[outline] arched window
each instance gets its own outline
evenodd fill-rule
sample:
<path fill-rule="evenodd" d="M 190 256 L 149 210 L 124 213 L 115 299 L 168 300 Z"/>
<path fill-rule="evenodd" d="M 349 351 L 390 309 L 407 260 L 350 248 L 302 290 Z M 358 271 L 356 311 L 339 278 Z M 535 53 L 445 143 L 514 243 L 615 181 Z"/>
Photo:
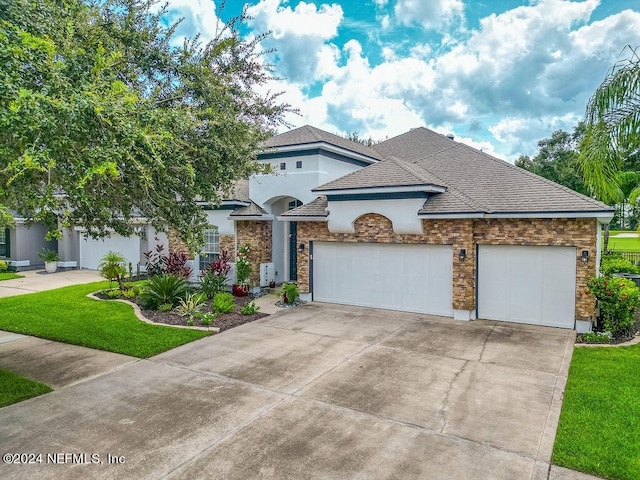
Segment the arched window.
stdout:
<path fill-rule="evenodd" d="M 204 230 L 204 246 L 200 256 L 199 266 L 200 270 L 204 270 L 214 261 L 219 257 L 219 232 L 217 226 L 210 226 Z"/>

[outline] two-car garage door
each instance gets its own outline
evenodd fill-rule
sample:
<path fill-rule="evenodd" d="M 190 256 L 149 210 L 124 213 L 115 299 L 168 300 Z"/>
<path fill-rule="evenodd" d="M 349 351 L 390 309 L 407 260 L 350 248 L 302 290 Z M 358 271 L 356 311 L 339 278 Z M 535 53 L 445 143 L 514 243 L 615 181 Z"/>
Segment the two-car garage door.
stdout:
<path fill-rule="evenodd" d="M 453 247 L 449 245 L 423 245 L 326 242 L 313 242 L 313 299 L 318 301 L 448 316 L 452 316 Z M 574 328 L 575 308 L 576 248 L 569 247 L 480 245 L 478 249 L 477 292 L 477 311 L 479 318 L 569 328 Z"/>
<path fill-rule="evenodd" d="M 318 301 L 449 316 L 453 316 L 452 303 L 452 266 L 453 250 L 451 245 L 385 244 L 368 243 L 313 242 L 313 299 Z"/>

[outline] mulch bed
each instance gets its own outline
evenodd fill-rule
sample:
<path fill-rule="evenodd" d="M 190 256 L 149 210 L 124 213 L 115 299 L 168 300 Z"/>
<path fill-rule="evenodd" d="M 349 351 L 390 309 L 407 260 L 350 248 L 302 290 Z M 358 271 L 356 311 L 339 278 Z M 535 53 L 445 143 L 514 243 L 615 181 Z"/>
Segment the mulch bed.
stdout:
<path fill-rule="evenodd" d="M 236 307 L 232 312 L 225 314 L 221 314 L 213 318 L 213 322 L 209 327 L 214 327 L 219 328 L 220 332 L 260 319 L 269 315 L 265 313 L 260 313 L 249 315 L 244 315 L 240 313 L 241 308 L 246 304 L 254 300 L 250 295 L 245 297 L 234 297 Z M 170 325 L 187 326 L 188 318 L 180 316 L 173 311 L 163 312 L 156 310 L 144 309 L 139 303 L 137 298 L 131 299 L 126 299 L 122 296 L 121 298 L 138 304 L 144 317 L 155 323 Z M 211 299 L 204 303 L 201 311 L 204 313 L 212 312 L 211 305 Z M 200 327 L 208 327 L 201 324 L 201 320 L 196 318 L 193 326 Z M 99 292 L 95 295 L 106 300 L 111 299 L 101 292 Z"/>

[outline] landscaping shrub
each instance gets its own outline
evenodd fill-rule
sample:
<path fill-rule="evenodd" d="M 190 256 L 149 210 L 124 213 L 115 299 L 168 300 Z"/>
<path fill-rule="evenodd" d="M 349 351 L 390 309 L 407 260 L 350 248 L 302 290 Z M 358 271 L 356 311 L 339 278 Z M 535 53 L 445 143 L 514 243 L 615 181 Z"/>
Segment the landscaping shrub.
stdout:
<path fill-rule="evenodd" d="M 176 309 L 176 313 L 181 316 L 186 317 L 192 317 L 197 313 L 201 311 L 203 304 L 206 300 L 206 296 L 202 293 L 196 293 L 192 294 L 188 294 L 185 298 L 179 298 L 179 305 Z"/>
<path fill-rule="evenodd" d="M 617 338 L 636 323 L 634 318 L 637 307 L 640 303 L 640 290 L 632 280 L 617 277 L 605 276 L 590 279 L 588 286 L 589 290 L 585 293 L 591 293 L 597 298 L 600 311 L 600 317 L 601 325 L 605 331 L 609 331 Z"/>
<path fill-rule="evenodd" d="M 283 303 L 288 304 L 293 304 L 299 296 L 299 291 L 297 285 L 290 283 L 286 283 L 282 285 L 281 294 Z"/>
<path fill-rule="evenodd" d="M 639 273 L 639 268 L 628 260 L 618 254 L 607 254 L 603 256 L 601 263 L 600 270 L 603 275 L 610 275 L 614 273 L 630 273 L 635 274 Z"/>
<path fill-rule="evenodd" d="M 235 307 L 234 298 L 232 294 L 225 292 L 216 294 L 214 297 L 212 303 L 212 308 L 215 312 L 220 314 L 224 313 L 228 313 L 232 311 Z"/>
<path fill-rule="evenodd" d="M 2 260 L 0 260 L 0 273 L 3 273 L 7 271 L 8 270 L 8 266 L 6 262 Z"/>
<path fill-rule="evenodd" d="M 251 273 L 251 268 L 248 257 L 251 252 L 251 248 L 250 244 L 246 243 L 239 248 L 235 263 L 236 269 L 237 284 L 245 284 L 249 283 L 249 277 Z"/>
<path fill-rule="evenodd" d="M 123 291 L 122 292 L 123 296 L 128 299 L 132 299 L 136 297 L 137 293 L 137 292 L 135 289 L 131 288 Z"/>
<path fill-rule="evenodd" d="M 214 316 L 212 313 L 203 313 L 200 318 L 202 325 L 206 326 L 210 326 L 212 324 Z"/>
<path fill-rule="evenodd" d="M 226 288 L 227 276 L 230 270 L 231 266 L 229 263 L 228 253 L 222 249 L 218 258 L 211 264 L 207 267 L 201 278 L 201 284 L 200 286 L 204 294 L 209 298 L 213 298 L 218 293 L 224 292 Z"/>
<path fill-rule="evenodd" d="M 126 260 L 122 254 L 110 251 L 102 257 L 98 266 L 101 276 L 107 279 L 110 283 L 114 281 L 118 283 L 121 290 L 124 290 L 124 282 L 127 271 L 123 266 Z"/>
<path fill-rule="evenodd" d="M 187 284 L 185 280 L 177 275 L 164 274 L 152 277 L 149 281 L 143 293 L 141 293 L 140 298 L 145 307 L 155 309 L 164 304 L 169 304 L 173 306 L 177 305 L 180 299 L 185 297 L 187 293 Z"/>
<path fill-rule="evenodd" d="M 188 258 L 185 252 L 171 252 L 168 256 L 164 254 L 164 246 L 159 244 L 155 246 L 155 251 L 143 252 L 146 259 L 146 267 L 147 275 L 154 276 L 164 274 L 169 274 L 176 275 L 184 279 L 188 279 L 192 273 L 191 267 L 186 266 Z"/>
<path fill-rule="evenodd" d="M 251 301 L 253 302 L 247 303 L 241 308 L 240 313 L 243 315 L 250 315 L 259 313 L 260 308 L 259 306 L 255 304 L 255 301 Z"/>
<path fill-rule="evenodd" d="M 112 299 L 116 299 L 120 297 L 122 295 L 122 291 L 119 289 L 111 289 L 113 290 L 109 290 L 106 292 L 108 297 Z"/>

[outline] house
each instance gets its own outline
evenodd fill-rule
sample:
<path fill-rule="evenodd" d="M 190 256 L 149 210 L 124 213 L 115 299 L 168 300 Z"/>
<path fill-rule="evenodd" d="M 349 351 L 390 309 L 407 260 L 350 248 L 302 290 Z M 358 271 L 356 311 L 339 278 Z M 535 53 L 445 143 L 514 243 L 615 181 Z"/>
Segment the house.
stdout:
<path fill-rule="evenodd" d="M 193 258 L 194 278 L 224 250 L 233 260 L 240 244 L 251 243 L 252 282 L 256 285 L 296 281 L 304 299 L 448 316 L 461 320 L 484 319 L 590 330 L 595 308 L 593 297 L 581 294 L 599 266 L 601 226 L 613 219 L 613 208 L 425 128 L 418 128 L 369 147 L 307 125 L 270 138 L 258 156 L 258 161 L 270 164 L 275 174 L 259 174 L 237 184 L 231 196 L 215 208 L 203 204 L 210 226 L 205 232 L 205 249 Z M 96 268 L 100 258 L 109 250 L 120 251 L 133 265 L 144 264 L 143 253 L 160 243 L 175 251 L 185 249 L 176 232 L 158 233 L 140 218 L 136 237 L 93 240 L 80 227 L 65 232 L 57 247 L 64 260 L 77 259 L 79 268 Z"/>
<path fill-rule="evenodd" d="M 416 129 L 368 148 L 307 125 L 271 138 L 258 160 L 271 163 L 280 174 L 256 176 L 249 181 L 249 205 L 230 214 L 227 220 L 233 219 L 236 243 L 250 242 L 255 250 L 254 264 L 273 264 L 276 281 L 296 281 L 305 299 L 449 316 L 462 320 L 478 318 L 589 330 L 594 313 L 594 298 L 581 294 L 599 266 L 601 225 L 611 221 L 613 208 L 425 128 Z M 235 243 L 229 227 L 225 244 Z"/>

